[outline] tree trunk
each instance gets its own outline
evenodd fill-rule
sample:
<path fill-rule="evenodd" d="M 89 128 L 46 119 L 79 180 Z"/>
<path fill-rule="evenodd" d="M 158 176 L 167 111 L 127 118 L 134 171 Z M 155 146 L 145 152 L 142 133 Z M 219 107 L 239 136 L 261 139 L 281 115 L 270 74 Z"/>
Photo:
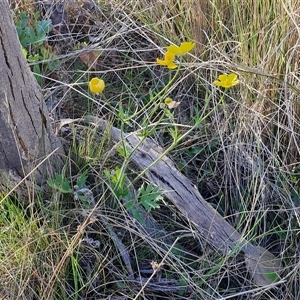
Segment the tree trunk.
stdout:
<path fill-rule="evenodd" d="M 40 89 L 30 69 L 22 52 L 21 47 L 11 15 L 7 1 L 0 1 L 0 9 L 1 13 L 0 20 L 0 101 L 0 189 L 12 189 L 23 179 L 29 179 L 38 185 L 40 185 L 44 182 L 46 173 L 51 169 L 61 166 L 63 157 L 59 156 L 63 151 L 59 139 L 55 136 Z M 20 197 L 19 189 L 15 189 Z"/>

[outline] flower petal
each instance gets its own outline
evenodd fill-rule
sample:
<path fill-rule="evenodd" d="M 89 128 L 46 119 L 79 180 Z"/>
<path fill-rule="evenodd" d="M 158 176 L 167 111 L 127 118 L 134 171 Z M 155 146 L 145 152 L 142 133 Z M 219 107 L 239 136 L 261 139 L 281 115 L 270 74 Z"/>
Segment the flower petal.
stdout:
<path fill-rule="evenodd" d="M 166 60 L 173 61 L 175 58 L 175 54 L 169 51 L 168 50 L 165 54 L 164 59 Z"/>
<path fill-rule="evenodd" d="M 230 73 L 228 76 L 228 80 L 233 82 L 234 81 L 238 80 L 237 79 L 237 75 L 233 73 Z"/>
<path fill-rule="evenodd" d="M 172 62 L 168 62 L 167 67 L 170 69 L 176 69 L 178 67 L 175 63 L 171 61 Z"/>
<path fill-rule="evenodd" d="M 89 82 L 89 88 L 92 93 L 96 94 L 100 93 L 104 90 L 105 86 L 105 82 L 103 80 L 96 77 L 94 78 L 92 78 Z"/>
<path fill-rule="evenodd" d="M 163 60 L 157 58 L 156 61 L 159 65 L 165 66 L 168 65 L 169 61 Z"/>
<path fill-rule="evenodd" d="M 172 109 L 177 107 L 178 105 L 179 107 L 180 102 L 174 101 L 171 102 L 171 103 L 167 105 L 169 109 Z"/>
<path fill-rule="evenodd" d="M 222 82 L 218 80 L 215 80 L 214 83 L 216 86 L 220 86 L 221 87 L 222 86 Z"/>
<path fill-rule="evenodd" d="M 233 73 L 228 74 L 230 75 L 224 74 L 222 74 L 218 76 L 218 78 L 219 80 L 214 81 L 214 83 L 217 87 L 218 86 L 226 88 L 230 88 L 237 85 L 239 82 L 238 78 L 237 80 L 237 75 Z"/>
<path fill-rule="evenodd" d="M 239 81 L 240 80 L 235 80 L 237 81 L 231 82 L 230 87 L 232 87 L 238 85 Z"/>
<path fill-rule="evenodd" d="M 156 61 L 159 65 L 166 66 L 170 69 L 174 69 L 178 67 L 177 66 L 173 61 L 175 57 L 175 54 L 168 51 L 167 51 L 164 56 L 164 60 L 158 59 L 157 57 Z"/>
<path fill-rule="evenodd" d="M 195 43 L 189 42 L 184 42 L 180 44 L 180 46 L 175 45 L 171 45 L 167 47 L 167 51 L 175 54 L 176 55 L 183 55 L 190 51 L 195 47 Z"/>
<path fill-rule="evenodd" d="M 164 102 L 166 106 L 170 109 L 175 108 L 181 103 L 176 101 L 175 101 L 168 97 L 168 98 L 165 99 Z"/>
<path fill-rule="evenodd" d="M 181 50 L 179 46 L 175 45 L 171 45 L 167 47 L 167 52 L 170 52 L 174 54 L 175 55 L 179 55 L 181 54 Z"/>
<path fill-rule="evenodd" d="M 188 52 L 192 50 L 195 46 L 195 43 L 189 42 L 183 42 L 182 44 L 181 42 L 180 48 L 183 54 Z"/>
<path fill-rule="evenodd" d="M 224 74 L 222 74 L 218 76 L 218 79 L 222 82 L 223 82 L 227 81 L 228 75 Z"/>

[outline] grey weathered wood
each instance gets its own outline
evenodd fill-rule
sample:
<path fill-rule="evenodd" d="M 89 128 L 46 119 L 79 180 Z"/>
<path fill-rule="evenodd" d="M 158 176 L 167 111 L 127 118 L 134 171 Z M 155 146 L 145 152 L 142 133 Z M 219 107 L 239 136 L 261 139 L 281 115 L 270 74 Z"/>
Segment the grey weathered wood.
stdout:
<path fill-rule="evenodd" d="M 248 241 L 216 211 L 201 195 L 190 180 L 179 172 L 172 161 L 166 155 L 165 151 L 150 138 L 142 138 L 134 133 L 125 133 L 109 124 L 106 120 L 91 116 L 85 118 L 61 120 L 60 128 L 67 124 L 77 122 L 84 122 L 97 126 L 102 132 L 107 131 L 114 141 L 124 144 L 130 154 L 129 161 L 142 171 L 140 174 L 147 176 L 151 182 L 163 189 L 165 195 L 189 221 L 193 223 L 205 240 L 218 251 L 226 255 L 232 255 L 241 251 L 245 253 L 245 262 L 249 270 L 253 277 L 255 284 L 263 286 L 267 282 L 271 282 L 267 275 L 271 270 L 275 272 L 279 275 L 281 271 L 280 260 L 275 257 L 271 252 L 264 248 L 259 246 L 255 246 Z M 256 268 L 262 271 L 258 276 L 255 272 Z"/>
<path fill-rule="evenodd" d="M 275 272 L 279 275 L 281 271 L 280 262 L 271 252 L 264 248 L 259 246 L 255 246 L 248 241 L 232 226 L 208 203 L 203 198 L 190 180 L 179 172 L 172 161 L 164 154 L 165 151 L 151 139 L 138 137 L 136 133 L 123 133 L 118 129 L 110 126 L 107 121 L 92 117 L 86 117 L 84 121 L 92 122 L 103 131 L 107 130 L 110 134 L 113 140 L 124 143 L 128 150 L 131 154 L 130 161 L 148 177 L 150 181 L 160 187 L 165 191 L 165 195 L 179 210 L 182 214 L 186 215 L 187 219 L 195 225 L 204 239 L 218 251 L 226 255 L 237 253 L 241 251 L 245 253 L 245 262 L 252 276 L 255 283 L 262 286 L 271 282 L 267 275 L 271 270 Z M 254 271 L 259 268 L 260 271 L 259 278 Z"/>
<path fill-rule="evenodd" d="M 135 134 L 125 134 L 116 128 L 109 128 L 110 132 L 113 139 L 117 141 L 125 141 L 128 149 L 132 154 L 130 161 L 134 163 L 151 181 L 160 187 L 165 191 L 165 196 L 178 208 L 181 213 L 186 215 L 187 219 L 195 224 L 200 233 L 205 240 L 223 254 L 236 253 L 243 251 L 245 254 L 245 262 L 255 284 L 259 286 L 271 285 L 272 281 L 267 275 L 273 272 L 277 274 L 280 279 L 281 267 L 281 260 L 275 257 L 271 252 L 264 248 L 259 246 L 255 246 L 249 242 L 232 226 L 208 203 L 204 199 L 190 180 L 179 172 L 172 161 L 164 154 L 164 150 L 152 140 L 148 138 L 142 139 Z M 102 120 L 98 122 L 103 131 L 108 126 L 106 121 Z"/>
<path fill-rule="evenodd" d="M 109 130 L 112 139 L 119 142 L 125 140 L 127 149 L 131 152 L 131 156 L 130 160 L 137 167 L 144 172 L 151 182 L 162 188 L 165 192 L 165 196 L 186 216 L 188 220 L 193 222 L 205 240 L 222 253 L 227 254 L 232 250 L 241 250 L 254 256 L 257 250 L 255 246 L 248 242 L 207 202 L 203 198 L 190 180 L 179 172 L 172 161 L 164 154 L 164 150 L 152 140 L 148 138 L 142 139 L 135 134 L 122 133 L 119 129 L 109 126 L 105 120 L 92 118 L 88 120 L 95 122 L 102 130 Z"/>
<path fill-rule="evenodd" d="M 58 149 L 56 153 L 62 153 L 61 143 L 54 133 L 40 89 L 23 55 L 7 1 L 0 1 L 0 9 L 1 13 L 0 20 L 0 104 L 0 186 L 10 189 L 14 187 L 17 183 L 34 169 L 31 177 L 35 182 L 39 184 L 43 181 L 43 177 L 48 168 L 62 163 L 61 158 L 52 156 L 47 159 L 47 163 L 38 166 L 42 159 L 47 157 L 53 150 Z"/>

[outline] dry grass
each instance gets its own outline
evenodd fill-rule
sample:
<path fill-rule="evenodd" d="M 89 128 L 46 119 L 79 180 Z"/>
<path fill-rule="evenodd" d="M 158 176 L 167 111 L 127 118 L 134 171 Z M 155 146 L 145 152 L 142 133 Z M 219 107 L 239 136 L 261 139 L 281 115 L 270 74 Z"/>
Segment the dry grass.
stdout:
<path fill-rule="evenodd" d="M 154 129 L 149 135 L 166 148 L 172 142 L 170 130 L 177 123 L 185 126 L 181 133 L 185 133 L 201 116 L 205 116 L 200 125 L 168 153 L 183 174 L 191 178 L 202 194 L 223 216 L 249 240 L 268 249 L 283 261 L 282 283 L 274 287 L 260 287 L 254 284 L 246 268 L 242 253 L 233 257 L 221 255 L 204 242 L 187 219 L 170 203 L 163 201 L 160 208 L 151 212 L 151 219 L 158 232 L 165 230 L 171 239 L 145 231 L 125 208 L 122 196 L 118 195 L 103 171 L 114 172 L 119 165 L 130 182 L 140 175 L 123 161 L 125 157 L 115 152 L 108 133 L 102 135 L 94 127 L 76 123 L 64 127 L 61 133 L 68 145 L 70 155 L 63 174 L 72 185 L 76 184 L 76 177 L 84 171 L 88 172 L 87 185 L 95 199 L 96 206 L 92 208 L 85 203 L 74 199 L 72 194 L 63 194 L 56 191 L 37 202 L 34 209 L 25 213 L 8 200 L 0 218 L 1 232 L 9 232 L 0 243 L 0 296 L 5 299 L 112 299 L 140 299 L 299 299 L 299 208 L 300 203 L 299 170 L 299 70 L 299 1 L 214 0 L 204 1 L 200 8 L 197 0 L 139 1 L 110 1 L 106 0 L 90 10 L 75 5 L 69 7 L 69 28 L 73 33 L 55 36 L 52 47 L 61 63 L 58 70 L 44 75 L 43 87 L 47 103 L 51 106 L 53 118 L 78 117 L 87 112 L 111 120 L 114 125 L 126 131 Z M 192 39 L 198 43 L 194 54 L 186 57 L 179 74 L 170 81 L 169 70 L 155 66 L 154 62 L 168 44 Z M 240 84 L 227 92 L 225 100 L 220 104 L 221 92 L 212 83 L 222 72 L 239 74 Z M 163 117 L 152 108 L 168 95 L 182 103 L 174 112 L 173 119 Z M 97 98 L 88 93 L 86 83 L 93 75 L 102 76 L 107 84 L 104 95 Z M 152 271 L 150 261 L 166 263 L 156 272 Z M 143 182 L 141 178 L 130 191 L 134 194 Z M 150 89 L 153 96 L 163 91 L 160 98 L 154 99 L 149 96 Z M 146 284 L 151 272 L 155 280 Z M 87 64 L 83 54 L 94 60 Z M 128 121 L 121 113 L 122 108 L 127 113 Z"/>

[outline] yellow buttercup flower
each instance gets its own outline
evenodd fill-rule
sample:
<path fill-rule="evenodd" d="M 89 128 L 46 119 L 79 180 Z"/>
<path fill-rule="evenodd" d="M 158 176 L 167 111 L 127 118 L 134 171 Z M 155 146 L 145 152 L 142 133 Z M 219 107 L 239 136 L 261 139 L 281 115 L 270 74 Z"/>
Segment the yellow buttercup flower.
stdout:
<path fill-rule="evenodd" d="M 173 61 L 175 58 L 175 54 L 168 51 L 165 53 L 164 59 L 168 61 Z"/>
<path fill-rule="evenodd" d="M 230 75 L 225 74 L 219 75 L 217 80 L 214 81 L 214 84 L 220 87 L 229 88 L 230 88 L 237 85 L 239 82 L 238 78 L 237 80 L 237 75 L 233 73 L 228 74 Z"/>
<path fill-rule="evenodd" d="M 173 60 L 175 59 L 175 54 L 168 51 L 167 51 L 164 56 L 164 60 L 159 59 L 157 58 L 156 60 L 159 65 L 166 66 L 170 69 L 174 69 L 178 67 L 177 66 L 174 62 Z"/>
<path fill-rule="evenodd" d="M 167 51 L 168 51 L 175 54 L 176 55 L 183 55 L 190 51 L 195 47 L 195 43 L 189 42 L 184 42 L 179 45 L 181 46 L 173 45 L 167 47 Z"/>
<path fill-rule="evenodd" d="M 174 69 L 178 67 L 174 62 L 175 56 L 178 55 L 183 55 L 190 51 L 195 47 L 195 43 L 187 42 L 183 42 L 180 46 L 172 45 L 167 47 L 167 51 L 164 56 L 164 59 L 162 60 L 157 58 L 156 60 L 159 65 L 166 66 L 170 69 Z"/>
<path fill-rule="evenodd" d="M 89 88 L 92 93 L 96 94 L 100 93 L 104 90 L 105 86 L 105 82 L 103 80 L 96 77 L 92 78 L 89 82 Z"/>

